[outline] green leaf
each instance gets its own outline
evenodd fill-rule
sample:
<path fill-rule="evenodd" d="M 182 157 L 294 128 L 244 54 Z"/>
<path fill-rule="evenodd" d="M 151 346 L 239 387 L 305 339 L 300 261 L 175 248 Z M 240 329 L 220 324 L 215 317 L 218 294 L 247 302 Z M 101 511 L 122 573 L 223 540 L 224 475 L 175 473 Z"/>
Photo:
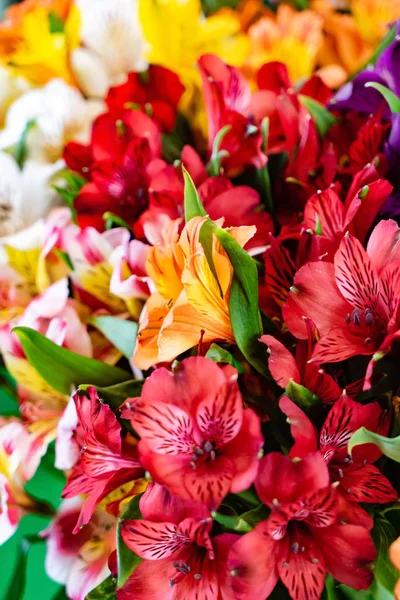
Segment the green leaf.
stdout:
<path fill-rule="evenodd" d="M 17 164 L 21 169 L 26 159 L 27 149 L 26 147 L 28 134 L 31 130 L 36 124 L 36 120 L 29 120 L 26 124 L 19 141 L 16 146 L 15 153 L 15 157 Z"/>
<path fill-rule="evenodd" d="M 213 144 L 212 152 L 209 163 L 207 166 L 207 169 L 210 176 L 216 176 L 220 175 L 221 171 L 221 167 L 222 159 L 230 155 L 226 150 L 220 150 L 221 144 L 224 138 L 231 129 L 233 127 L 230 125 L 226 125 L 219 131 L 215 137 Z"/>
<path fill-rule="evenodd" d="M 212 343 L 209 349 L 206 354 L 206 357 L 218 363 L 229 364 L 236 368 L 239 373 L 243 373 L 243 368 L 241 364 L 236 360 L 228 350 L 226 350 L 217 344 L 216 343 Z"/>
<path fill-rule="evenodd" d="M 383 85 L 375 82 L 367 82 L 365 85 L 366 88 L 373 88 L 379 92 L 380 92 L 388 104 L 392 113 L 400 114 L 400 98 L 393 93 L 390 89 Z"/>
<path fill-rule="evenodd" d="M 236 8 L 240 0 L 202 0 L 203 13 L 207 16 L 215 12 L 219 11 L 222 7 Z"/>
<path fill-rule="evenodd" d="M 400 436 L 393 438 L 388 438 L 368 430 L 364 427 L 360 427 L 352 436 L 349 441 L 348 447 L 348 451 L 351 455 L 352 449 L 356 446 L 371 443 L 376 445 L 386 456 L 397 462 L 400 462 Z"/>
<path fill-rule="evenodd" d="M 61 587 L 58 592 L 54 595 L 53 595 L 51 600 L 68 600 L 68 596 L 67 596 L 65 587 Z"/>
<path fill-rule="evenodd" d="M 119 350 L 120 350 L 125 357 L 131 360 L 133 356 L 138 327 L 137 323 L 132 321 L 126 320 L 111 316 L 106 315 L 104 316 L 93 316 L 88 322 L 95 327 Z"/>
<path fill-rule="evenodd" d="M 230 289 L 229 309 L 232 328 L 237 345 L 250 364 L 265 376 L 269 377 L 265 347 L 259 341 L 262 331 L 261 320 L 258 305 L 258 275 L 256 263 L 253 259 L 236 241 L 230 234 L 222 229 L 216 229 L 215 234 L 228 255 L 234 271 Z"/>
<path fill-rule="evenodd" d="M 303 410 L 306 412 L 311 408 L 317 404 L 321 403 L 320 398 L 314 394 L 309 390 L 303 386 L 294 382 L 295 381 L 291 380 L 285 389 L 287 396 Z"/>
<path fill-rule="evenodd" d="M 389 31 L 377 47 L 375 51 L 371 56 L 357 71 L 353 72 L 349 78 L 349 81 L 353 80 L 360 72 L 365 70 L 369 67 L 375 65 L 382 52 L 392 44 L 397 34 L 397 24 L 395 24 Z"/>
<path fill-rule="evenodd" d="M 208 216 L 201 202 L 199 195 L 192 179 L 186 168 L 182 164 L 182 169 L 184 180 L 184 203 L 185 221 L 187 222 L 193 218 L 200 216 Z"/>
<path fill-rule="evenodd" d="M 56 256 L 60 258 L 68 268 L 72 271 L 74 270 L 74 267 L 69 256 L 66 252 L 61 250 L 57 248 L 54 248 L 53 251 L 56 255 Z"/>
<path fill-rule="evenodd" d="M 143 380 L 130 380 L 125 382 L 111 386 L 102 387 L 98 386 L 95 386 L 98 392 L 100 398 L 114 410 L 120 407 L 123 402 L 128 398 L 132 398 L 140 396 L 144 382 Z M 80 385 L 79 389 L 85 390 L 89 385 Z"/>
<path fill-rule="evenodd" d="M 105 212 L 103 215 L 103 219 L 105 223 L 105 229 L 109 230 L 115 227 L 121 227 L 127 229 L 133 236 L 133 230 L 125 220 L 111 212 Z"/>
<path fill-rule="evenodd" d="M 343 584 L 340 584 L 337 589 L 339 590 L 342 595 L 340 598 L 344 597 L 345 600 L 377 600 L 377 598 L 374 598 L 369 590 L 355 590 Z M 382 600 L 384 599 L 379 599 Z"/>
<path fill-rule="evenodd" d="M 52 11 L 51 11 L 48 16 L 49 22 L 50 33 L 64 33 L 64 25 L 63 23 L 56 14 Z"/>
<path fill-rule="evenodd" d="M 93 590 L 87 594 L 85 600 L 117 600 L 116 595 L 116 583 L 114 578 L 111 575 L 106 579 Z"/>
<path fill-rule="evenodd" d="M 26 585 L 26 574 L 28 555 L 32 545 L 43 541 L 40 537 L 35 535 L 31 536 L 27 536 L 21 539 L 18 549 L 18 554 L 14 574 L 12 578 L 7 592 L 4 598 L 8 600 L 20 600 L 23 598 Z"/>
<path fill-rule="evenodd" d="M 131 375 L 127 372 L 90 358 L 84 357 L 57 345 L 38 332 L 27 327 L 16 327 L 12 331 L 18 336 L 28 360 L 42 378 L 57 391 L 66 395 L 70 395 L 72 389 L 84 383 L 103 386 L 114 385 L 130 379 Z"/>
<path fill-rule="evenodd" d="M 137 520 L 142 519 L 139 506 L 140 499 L 143 494 L 137 494 L 130 502 L 119 520 L 117 527 L 117 553 L 118 575 L 118 579 L 117 584 L 118 588 L 123 586 L 142 559 L 128 548 L 123 541 L 121 528 L 123 520 Z"/>
<path fill-rule="evenodd" d="M 324 137 L 328 131 L 337 121 L 333 114 L 328 111 L 324 106 L 317 101 L 307 96 L 301 94 L 298 96 L 300 101 L 310 113 L 314 120 L 319 133 L 320 137 Z"/>
<path fill-rule="evenodd" d="M 1 366 L 0 369 L 0 415 L 7 416 L 20 416 L 19 407 L 19 403 L 16 390 L 16 385 L 15 381 L 5 367 Z"/>
<path fill-rule="evenodd" d="M 55 468 L 55 442 L 51 442 L 45 454 L 41 460 L 40 464 L 33 477 L 29 480 L 25 486 L 25 491 L 36 500 L 40 503 L 37 512 L 46 515 L 52 515 L 58 507 L 61 501 L 61 495 L 66 483 L 66 479 L 64 472 Z"/>
<path fill-rule="evenodd" d="M 268 507 L 261 503 L 259 506 L 245 513 L 241 514 L 238 518 L 234 528 L 237 531 L 249 531 L 253 529 L 256 525 L 262 521 L 267 520 L 269 516 L 271 511 Z"/>
<path fill-rule="evenodd" d="M 389 554 L 389 549 L 391 544 L 398 536 L 394 526 L 384 517 L 379 514 L 375 520 L 374 527 L 371 533 L 377 550 L 377 557 L 374 566 L 374 582 L 373 587 L 377 584 L 392 594 L 395 586 L 400 577 L 400 572 L 395 568 L 390 559 Z"/>
<path fill-rule="evenodd" d="M 234 515 L 227 515 L 220 513 L 214 510 L 211 514 L 214 521 L 218 522 L 221 525 L 227 529 L 233 530 L 235 525 L 237 521 L 237 517 Z"/>

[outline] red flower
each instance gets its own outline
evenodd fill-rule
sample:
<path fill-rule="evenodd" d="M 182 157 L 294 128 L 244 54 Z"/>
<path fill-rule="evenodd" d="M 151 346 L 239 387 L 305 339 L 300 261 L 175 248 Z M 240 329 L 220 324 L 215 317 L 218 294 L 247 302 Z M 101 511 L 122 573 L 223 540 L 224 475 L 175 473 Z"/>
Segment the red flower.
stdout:
<path fill-rule="evenodd" d="M 346 232 L 351 233 L 363 244 L 371 227 L 384 203 L 390 194 L 393 188 L 387 180 L 381 178 L 373 165 L 369 164 L 357 174 L 344 202 L 339 198 L 340 186 L 334 185 L 322 192 L 320 191 L 313 195 L 307 202 L 304 210 L 303 227 L 312 231 L 316 234 L 313 238 L 315 248 L 311 259 L 323 256 L 325 260 L 332 260 L 341 239 Z"/>
<path fill-rule="evenodd" d="M 106 100 L 109 110 L 115 118 L 120 118 L 126 109 L 140 110 L 153 118 L 165 132 L 171 131 L 175 125 L 178 104 L 185 89 L 179 78 L 175 73 L 164 67 L 156 65 L 150 65 L 147 71 L 139 73 L 129 73 L 125 83 L 109 89 Z"/>
<path fill-rule="evenodd" d="M 147 116 L 139 112 L 126 110 L 120 118 L 116 120 L 109 114 L 100 115 L 93 125 L 90 153 L 79 146 L 68 146 L 65 154 L 69 165 L 91 180 L 83 187 L 75 200 L 74 207 L 78 214 L 78 220 L 82 226 L 90 224 L 100 230 L 104 229 L 103 214 L 109 211 L 121 217 L 130 224 L 134 225 L 139 216 L 148 207 L 148 190 L 151 174 L 157 167 L 161 153 L 160 133 L 156 124 Z"/>
<path fill-rule="evenodd" d="M 228 176 L 239 174 L 245 166 L 251 165 L 259 169 L 265 165 L 267 158 L 261 149 L 263 141 L 261 132 L 250 119 L 251 95 L 249 84 L 239 70 L 226 64 L 216 56 L 209 54 L 201 57 L 198 62 L 203 83 L 203 87 L 208 119 L 209 152 L 211 153 L 216 135 L 224 127 L 229 125 L 230 129 L 223 138 L 219 149 L 228 153 L 222 160 L 222 165 Z"/>
<path fill-rule="evenodd" d="M 396 501 L 399 497 L 388 480 L 373 463 L 377 461 L 382 455 L 378 448 L 372 444 L 368 444 L 356 447 L 350 457 L 347 450 L 348 443 L 353 433 L 362 427 L 385 436 L 388 432 L 390 421 L 377 402 L 363 406 L 344 395 L 332 408 L 322 428 L 318 439 L 316 431 L 312 423 L 300 408 L 285 396 L 281 398 L 279 405 L 281 409 L 287 416 L 295 443 L 290 452 L 290 456 L 303 458 L 310 452 L 316 451 L 318 447 L 325 460 L 328 464 L 331 483 L 336 482 L 340 484 L 338 489 L 345 499 L 352 502 L 363 502 L 386 503 Z"/>
<path fill-rule="evenodd" d="M 308 362 L 311 356 L 313 347 L 318 339 L 318 333 L 310 319 L 305 320 L 308 332 L 308 340 L 298 340 L 296 347 L 295 358 L 284 345 L 272 336 L 268 335 L 263 335 L 260 340 L 268 346 L 269 359 L 268 364 L 271 374 L 279 386 L 283 388 L 287 387 L 292 380 L 295 383 L 300 384 L 312 392 L 325 403 L 332 403 L 338 400 L 342 394 L 342 390 L 332 377 L 326 373 L 315 364 Z"/>
<path fill-rule="evenodd" d="M 84 503 L 74 532 L 78 531 L 81 526 L 87 524 L 92 516 L 99 502 L 110 492 L 122 485 L 132 481 L 133 488 L 134 480 L 144 475 L 144 471 L 138 459 L 136 446 L 121 438 L 121 428 L 114 414 L 108 405 L 101 403 L 95 388 L 88 387 L 89 398 L 82 392 L 76 392 L 74 397 L 78 418 L 76 441 L 81 445 L 80 456 L 69 477 L 63 493 L 63 498 L 69 498 L 82 494 L 89 495 Z"/>
<path fill-rule="evenodd" d="M 320 363 L 341 361 L 358 354 L 365 355 L 375 354 L 387 336 L 394 333 L 400 328 L 397 317 L 400 289 L 400 247 L 399 242 L 400 230 L 394 220 L 380 221 L 371 234 L 366 251 L 355 237 L 347 234 L 342 240 L 334 258 L 334 263 L 312 262 L 302 267 L 294 277 L 294 286 L 283 309 L 285 320 L 290 330 L 297 338 L 304 339 L 308 334 L 302 317 L 306 316 L 314 321 L 321 335 L 320 341 L 316 344 L 313 354 L 313 360 Z"/>
<path fill-rule="evenodd" d="M 201 502 L 212 508 L 217 508 L 226 494 L 231 491 L 235 493 L 247 489 L 254 480 L 258 465 L 258 455 L 263 443 L 259 419 L 251 409 L 243 409 L 242 399 L 236 380 L 238 375 L 234 369 L 223 370 L 211 360 L 203 357 L 185 359 L 173 372 L 161 368 L 152 373 L 144 385 L 141 397 L 122 415 L 130 419 L 133 427 L 141 437 L 139 451 L 143 464 L 155 480 L 165 485 L 173 493 L 185 499 L 193 499 Z"/>
<path fill-rule="evenodd" d="M 200 158 L 191 147 L 185 146 L 182 153 L 182 160 L 194 179 L 203 205 L 210 218 L 214 220 L 224 217 L 224 225 L 230 227 L 254 225 L 258 228 L 255 235 L 245 248 L 253 248 L 265 245 L 269 233 L 273 231 L 273 223 L 269 214 L 261 207 L 259 193 L 249 186 L 234 186 L 226 176 L 208 177 Z M 184 184 L 181 168 L 176 168 L 171 165 L 166 165 L 156 172 L 150 181 L 149 200 L 149 208 L 140 219 L 140 224 L 144 227 L 147 222 L 156 223 L 160 214 L 166 214 L 173 220 L 184 217 Z"/>
<path fill-rule="evenodd" d="M 164 488 L 157 484 L 150 484 L 140 501 L 140 510 L 144 520 L 124 520 L 122 526 L 122 533 L 125 544 L 134 552 L 144 560 L 137 566 L 127 583 L 117 593 L 118 600 L 174 600 L 178 597 L 187 600 L 204 600 L 219 598 L 226 600 L 235 600 L 235 595 L 228 584 L 229 578 L 226 563 L 228 551 L 238 536 L 231 534 L 225 534 L 210 538 L 212 523 L 210 515 L 203 505 L 193 501 L 183 501 L 172 495 Z"/>
<path fill-rule="evenodd" d="M 261 462 L 258 476 L 255 483 L 258 494 L 264 503 L 272 509 L 269 519 L 260 523 L 251 531 L 234 544 L 229 557 L 229 564 L 233 571 L 233 587 L 239 600 L 264 600 L 271 592 L 279 577 L 286 586 L 293 600 L 319 600 L 323 589 L 326 572 L 330 573 L 337 580 L 356 589 L 367 589 L 373 579 L 369 564 L 374 560 L 376 552 L 368 528 L 359 524 L 353 524 L 351 511 L 343 515 L 343 509 L 338 502 L 338 493 L 334 486 L 330 485 L 328 468 L 321 454 L 314 453 L 299 461 L 294 461 L 276 452 L 267 455 Z"/>

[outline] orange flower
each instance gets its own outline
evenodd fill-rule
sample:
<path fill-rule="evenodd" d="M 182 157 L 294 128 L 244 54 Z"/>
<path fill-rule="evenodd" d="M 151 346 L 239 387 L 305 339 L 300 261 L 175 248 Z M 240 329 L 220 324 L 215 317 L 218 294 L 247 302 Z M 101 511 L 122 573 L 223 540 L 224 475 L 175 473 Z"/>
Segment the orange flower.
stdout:
<path fill-rule="evenodd" d="M 353 0 L 349 3 L 352 14 L 340 14 L 335 11 L 335 6 L 332 0 L 314 0 L 312 7 L 323 19 L 324 42 L 318 54 L 318 63 L 323 66 L 320 73 L 325 82 L 333 87 L 339 87 L 346 79 L 348 74 L 353 73 L 365 64 L 379 41 L 385 34 L 390 23 L 400 17 L 400 0 Z M 330 76 L 335 68 L 335 78 Z"/>
<path fill-rule="evenodd" d="M 278 8 L 276 15 L 271 12 L 250 27 L 249 34 L 252 45 L 252 51 L 247 65 L 255 72 L 265 63 L 272 61 L 284 62 L 287 66 L 290 78 L 294 82 L 298 81 L 311 75 L 316 64 L 316 58 L 322 43 L 322 31 L 323 19 L 315 11 L 307 10 L 299 12 L 288 5 L 282 3 Z"/>
<path fill-rule="evenodd" d="M 149 252 L 146 268 L 157 290 L 148 300 L 141 318 L 137 343 L 133 359 L 135 365 L 144 370 L 159 362 L 171 361 L 184 352 L 197 345 L 201 337 L 205 343 L 215 340 L 222 340 L 233 343 L 234 339 L 229 317 L 228 300 L 233 269 L 225 252 L 214 235 L 213 237 L 212 258 L 215 269 L 214 276 L 199 239 L 201 229 L 208 217 L 196 217 L 188 222 L 179 236 L 178 232 L 180 220 L 170 222 L 164 230 L 162 241 Z M 232 228 L 227 231 L 243 246 L 255 234 L 255 227 L 246 227 Z"/>
<path fill-rule="evenodd" d="M 400 569 L 400 536 L 390 547 L 390 560 L 399 571 Z M 400 600 L 400 579 L 396 585 L 394 592 L 396 600 Z"/>

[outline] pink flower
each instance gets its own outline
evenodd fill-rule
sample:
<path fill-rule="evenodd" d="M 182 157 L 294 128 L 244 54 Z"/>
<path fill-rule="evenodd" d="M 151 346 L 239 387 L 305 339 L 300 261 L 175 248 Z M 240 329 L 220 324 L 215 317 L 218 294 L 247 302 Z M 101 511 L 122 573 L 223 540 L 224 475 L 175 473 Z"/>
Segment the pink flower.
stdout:
<path fill-rule="evenodd" d="M 234 600 L 235 596 L 229 584 L 229 576 L 226 565 L 226 560 L 229 549 L 238 536 L 231 534 L 224 534 L 211 538 L 212 519 L 204 506 L 192 500 L 182 501 L 158 484 L 150 484 L 140 501 L 140 509 L 144 520 L 124 520 L 122 527 L 122 533 L 125 544 L 144 560 L 136 568 L 125 586 L 117 592 L 117 600 L 174 600 L 179 597 L 188 600 L 204 600 L 218 598 L 222 600 Z"/>
<path fill-rule="evenodd" d="M 42 535 L 46 537 L 47 547 L 45 566 L 47 574 L 55 581 L 65 585 L 68 597 L 72 600 L 84 600 L 87 594 L 101 583 L 110 573 L 108 566 L 108 559 L 115 547 L 116 533 L 116 518 L 103 510 L 97 509 L 86 527 L 74 534 L 73 530 L 84 500 L 77 498 L 72 500 L 67 500 L 62 503 L 56 516 L 46 531 Z"/>
<path fill-rule="evenodd" d="M 376 446 L 369 444 L 360 446 L 354 449 L 352 456 L 348 454 L 347 447 L 352 434 L 362 427 L 384 436 L 388 434 L 390 421 L 377 402 L 365 405 L 360 404 L 343 395 L 332 407 L 322 428 L 319 437 L 313 424 L 300 408 L 285 396 L 281 398 L 279 405 L 281 409 L 287 416 L 295 443 L 290 452 L 292 458 L 298 457 L 303 458 L 310 452 L 319 450 L 328 464 L 331 483 L 338 482 L 339 486 L 338 490 L 346 500 L 353 502 L 363 502 L 386 503 L 398 500 L 398 495 L 388 480 L 374 464 L 383 455 Z"/>
<path fill-rule="evenodd" d="M 396 333 L 399 327 L 397 315 L 400 289 L 400 247 L 399 243 L 400 229 L 393 220 L 379 222 L 373 231 L 365 251 L 357 239 L 351 235 L 346 235 L 342 240 L 334 258 L 334 263 L 312 262 L 305 265 L 297 273 L 283 313 L 289 329 L 297 338 L 304 339 L 307 335 L 303 316 L 312 319 L 320 332 L 321 338 L 314 348 L 312 360 L 321 363 L 341 361 L 356 355 L 371 355 L 377 352 L 384 343 L 386 337 Z"/>
<path fill-rule="evenodd" d="M 217 508 L 228 491 L 236 493 L 247 489 L 254 480 L 258 465 L 258 455 L 263 443 L 259 419 L 251 409 L 243 409 L 242 397 L 236 381 L 237 373 L 233 369 L 223 370 L 208 358 L 198 357 L 185 359 L 171 372 L 164 368 L 157 369 L 145 382 L 141 397 L 130 404 L 123 416 L 130 419 L 133 427 L 141 437 L 139 448 L 142 463 L 156 481 L 165 485 L 172 493 L 185 499 L 192 499 L 202 502 L 211 508 Z"/>
<path fill-rule="evenodd" d="M 304 460 L 293 461 L 279 453 L 274 452 L 267 455 L 261 462 L 255 485 L 260 499 L 272 509 L 268 520 L 260 522 L 254 529 L 235 543 L 229 557 L 229 563 L 233 576 L 233 588 L 239 600 L 265 600 L 272 591 L 278 579 L 282 580 L 293 600 L 318 600 L 322 593 L 326 572 L 330 573 L 337 580 L 356 589 L 368 589 L 372 579 L 370 564 L 375 558 L 376 552 L 369 531 L 371 523 L 367 516 L 365 525 L 353 523 L 353 513 L 338 503 L 338 492 L 330 483 L 328 467 L 321 454 L 313 453 L 306 456 Z"/>
<path fill-rule="evenodd" d="M 87 494 L 87 498 L 83 504 L 74 532 L 78 531 L 81 526 L 89 522 L 99 502 L 112 491 L 126 483 L 125 496 L 135 492 L 135 480 L 143 476 L 144 472 L 137 455 L 137 449 L 133 441 L 121 437 L 121 427 L 110 407 L 100 401 L 95 388 L 88 387 L 89 398 L 82 392 L 76 392 L 74 397 L 78 419 L 75 440 L 80 447 L 80 456 L 69 477 L 63 493 L 63 498 L 69 498 L 82 494 Z M 121 501 L 125 494 L 121 494 Z"/>

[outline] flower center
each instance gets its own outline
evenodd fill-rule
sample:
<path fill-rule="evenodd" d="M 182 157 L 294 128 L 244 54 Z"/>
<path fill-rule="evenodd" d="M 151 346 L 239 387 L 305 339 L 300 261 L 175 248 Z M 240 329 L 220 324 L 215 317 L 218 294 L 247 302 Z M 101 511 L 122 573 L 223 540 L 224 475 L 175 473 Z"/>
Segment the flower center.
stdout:
<path fill-rule="evenodd" d="M 192 457 L 192 460 L 190 464 L 193 469 L 196 470 L 198 465 L 208 461 L 212 459 L 212 461 L 216 459 L 216 451 L 214 443 L 210 441 L 205 441 L 202 447 L 198 446 L 195 447 Z"/>

